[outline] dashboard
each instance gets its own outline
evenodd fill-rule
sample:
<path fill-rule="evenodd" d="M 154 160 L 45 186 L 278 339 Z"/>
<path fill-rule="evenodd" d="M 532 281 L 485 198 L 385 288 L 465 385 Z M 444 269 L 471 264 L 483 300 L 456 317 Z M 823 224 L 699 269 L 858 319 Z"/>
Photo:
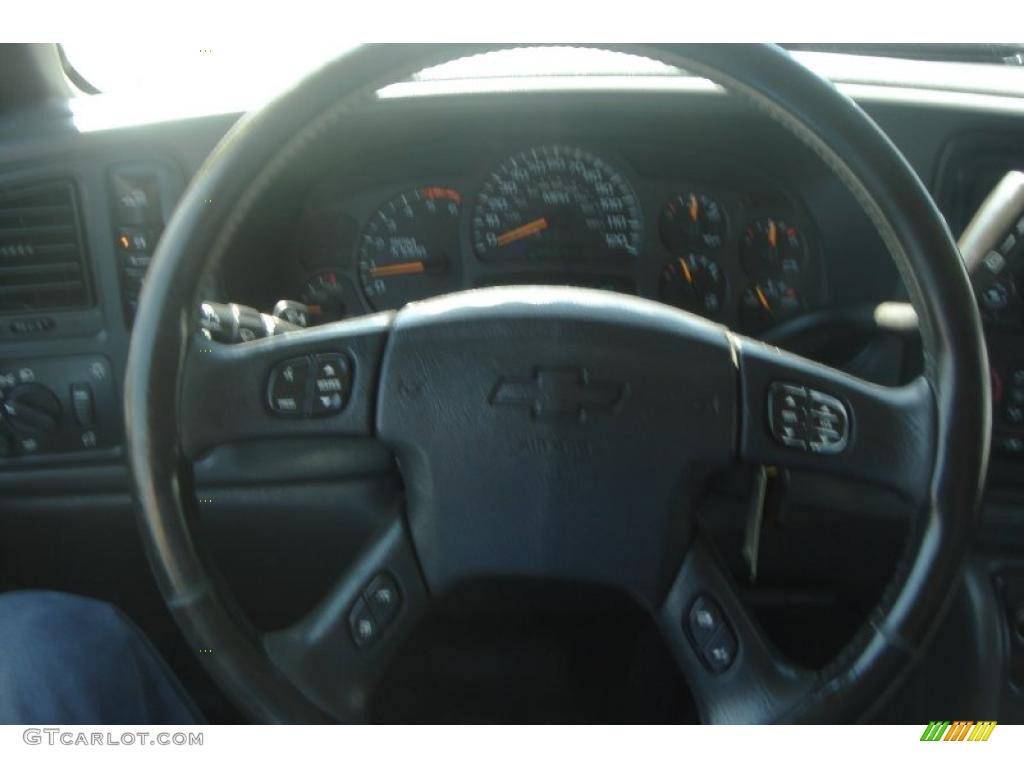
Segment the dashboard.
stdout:
<path fill-rule="evenodd" d="M 388 180 L 364 186 L 340 173 L 329 174 L 307 195 L 288 241 L 271 257 L 273 284 L 256 285 L 246 267 L 225 268 L 221 292 L 227 297 L 269 311 L 278 299 L 296 300 L 307 306 L 310 325 L 377 311 L 398 309 L 407 303 L 458 290 L 509 284 L 575 285 L 627 293 L 674 305 L 754 336 L 822 305 L 827 301 L 827 269 L 818 227 L 802 197 L 763 170 L 734 168 L 729 162 L 691 163 L 675 143 L 611 140 L 563 130 L 537 136 L 535 141 L 510 140 L 492 145 L 440 144 L 407 166 L 401 162 L 404 151 L 382 150 L 378 173 Z"/>

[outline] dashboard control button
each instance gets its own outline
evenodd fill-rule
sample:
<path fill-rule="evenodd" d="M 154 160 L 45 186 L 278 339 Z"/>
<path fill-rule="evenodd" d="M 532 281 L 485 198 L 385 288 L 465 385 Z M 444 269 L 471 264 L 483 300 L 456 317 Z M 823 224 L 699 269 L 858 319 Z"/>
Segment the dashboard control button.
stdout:
<path fill-rule="evenodd" d="M 364 598 L 359 597 L 353 606 L 349 615 L 349 624 L 352 637 L 357 647 L 366 647 L 377 640 L 380 628 L 378 622 L 371 613 Z"/>
<path fill-rule="evenodd" d="M 716 601 L 710 595 L 700 594 L 693 602 L 686 619 L 686 623 L 690 639 L 698 656 L 710 672 L 718 674 L 726 670 L 733 662 L 738 650 L 738 642 L 736 636 Z"/>
<path fill-rule="evenodd" d="M 1004 437 L 999 440 L 997 447 L 1003 451 L 1014 453 L 1024 453 L 1024 439 L 1016 437 Z"/>
<path fill-rule="evenodd" d="M 310 358 L 300 357 L 287 360 L 276 365 L 271 373 L 268 388 L 269 407 L 274 413 L 285 416 L 300 416 L 307 412 L 311 367 Z"/>
<path fill-rule="evenodd" d="M 688 625 L 693 643 L 700 649 L 709 641 L 723 624 L 723 619 L 720 609 L 713 599 L 706 595 L 700 595 L 692 604 L 688 617 Z"/>
<path fill-rule="evenodd" d="M 89 384 L 82 382 L 71 383 L 70 390 L 71 401 L 76 420 L 81 427 L 86 428 L 92 427 L 95 423 L 95 411 L 93 393 Z"/>
<path fill-rule="evenodd" d="M 1011 233 L 1006 236 L 999 249 L 1004 256 L 1009 255 L 1017 243 L 1017 239 L 1014 234 Z"/>
<path fill-rule="evenodd" d="M 140 228 L 129 228 L 123 227 L 118 229 L 117 233 L 116 244 L 120 252 L 130 252 L 151 253 L 155 239 L 148 230 Z"/>
<path fill-rule="evenodd" d="M 351 387 L 351 368 L 346 356 L 339 354 L 322 354 L 315 357 L 315 373 L 314 377 L 311 410 L 312 415 L 323 415 L 340 412 L 346 404 Z"/>
<path fill-rule="evenodd" d="M 371 581 L 364 591 L 363 596 L 371 613 L 377 621 L 380 628 L 384 629 L 392 622 L 397 615 L 401 607 L 402 601 L 401 593 L 396 582 L 393 577 L 385 573 L 378 573 Z"/>
<path fill-rule="evenodd" d="M 122 224 L 144 224 L 160 222 L 162 218 L 159 177 L 155 169 L 137 167 L 119 167 L 111 171 L 110 180 L 111 206 L 115 219 Z"/>
<path fill-rule="evenodd" d="M 789 383 L 775 382 L 770 387 L 768 401 L 769 428 L 774 438 L 785 447 L 816 453 L 836 454 L 845 449 L 849 436 L 849 416 L 845 405 L 837 398 L 820 391 Z"/>
<path fill-rule="evenodd" d="M 56 432 L 59 426 L 62 412 L 60 401 L 50 389 L 41 384 L 21 384 L 11 390 L 4 400 L 2 408 L 4 421 L 17 432 L 28 435 L 33 435 Z"/>

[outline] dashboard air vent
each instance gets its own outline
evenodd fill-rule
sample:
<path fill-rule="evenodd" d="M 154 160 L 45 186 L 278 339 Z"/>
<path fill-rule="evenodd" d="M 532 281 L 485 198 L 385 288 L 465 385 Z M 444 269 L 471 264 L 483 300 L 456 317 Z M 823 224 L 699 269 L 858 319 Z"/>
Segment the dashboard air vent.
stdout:
<path fill-rule="evenodd" d="M 80 308 L 92 304 L 85 261 L 85 251 L 74 189 L 70 182 L 62 180 L 16 186 L 0 187 L 0 313 L 6 314 Z"/>

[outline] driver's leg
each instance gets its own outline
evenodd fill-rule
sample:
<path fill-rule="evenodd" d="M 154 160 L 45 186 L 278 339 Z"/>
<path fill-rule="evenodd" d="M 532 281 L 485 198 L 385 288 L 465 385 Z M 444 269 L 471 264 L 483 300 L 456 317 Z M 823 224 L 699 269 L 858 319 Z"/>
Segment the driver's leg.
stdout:
<path fill-rule="evenodd" d="M 173 674 L 142 632 L 115 607 L 95 600 L 56 592 L 23 591 L 0 594 L 0 723 L 109 724 L 189 724 L 203 721 L 199 712 Z"/>

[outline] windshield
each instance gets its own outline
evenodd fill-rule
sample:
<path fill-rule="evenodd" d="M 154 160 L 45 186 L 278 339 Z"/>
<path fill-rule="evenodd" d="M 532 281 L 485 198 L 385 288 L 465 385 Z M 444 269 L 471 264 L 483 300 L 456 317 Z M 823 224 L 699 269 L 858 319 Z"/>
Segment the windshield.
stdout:
<path fill-rule="evenodd" d="M 82 78 L 87 89 L 108 93 L 143 92 L 150 93 L 201 90 L 208 93 L 226 92 L 251 96 L 271 94 L 354 46 L 356 42 L 305 42 L 300 46 L 277 47 L 265 44 L 233 44 L 204 49 L 179 45 L 141 44 L 112 46 L 83 41 L 62 44 L 69 67 Z M 676 74 L 675 70 L 641 57 L 562 46 L 543 48 L 508 51 L 475 61 L 472 77 L 519 75 Z M 791 51 L 810 51 L 932 61 L 1020 65 L 1024 60 L 1024 44 L 799 44 L 786 44 Z"/>

